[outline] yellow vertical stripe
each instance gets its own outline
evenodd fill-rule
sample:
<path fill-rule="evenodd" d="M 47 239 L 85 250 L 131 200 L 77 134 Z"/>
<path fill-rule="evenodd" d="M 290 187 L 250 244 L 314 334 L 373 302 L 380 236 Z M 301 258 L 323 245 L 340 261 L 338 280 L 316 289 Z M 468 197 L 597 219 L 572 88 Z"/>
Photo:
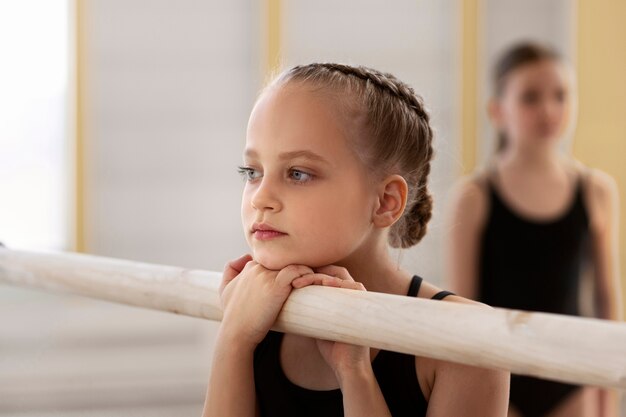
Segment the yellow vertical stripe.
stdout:
<path fill-rule="evenodd" d="M 83 123 L 84 119 L 83 109 L 84 57 L 84 29 L 83 25 L 84 19 L 84 0 L 74 0 L 75 14 L 75 28 L 74 32 L 75 40 L 75 125 L 75 161 L 74 159 L 75 167 L 74 173 L 75 179 L 75 198 L 74 249 L 78 252 L 85 252 L 85 243 L 84 182 L 84 127 Z"/>
<path fill-rule="evenodd" d="M 626 82 L 623 77 L 626 72 L 626 49 L 622 43 L 626 38 L 626 2 L 619 0 L 599 0 L 595 1 L 578 1 L 577 69 L 579 86 L 579 115 L 573 150 L 575 157 L 590 166 L 604 170 L 614 177 L 618 183 L 621 203 L 620 220 L 620 265 L 622 277 L 622 288 L 626 290 L 626 177 L 626 116 Z"/>
<path fill-rule="evenodd" d="M 479 116 L 478 111 L 478 65 L 479 43 L 479 24 L 480 0 L 460 0 L 462 13 L 461 48 L 462 61 L 461 88 L 461 139 L 462 173 L 467 174 L 475 169 L 477 161 L 477 133 Z"/>
<path fill-rule="evenodd" d="M 267 45 L 266 46 L 266 74 L 270 75 L 274 74 L 280 70 L 281 56 L 280 58 L 281 50 L 281 0 L 266 0 L 266 16 L 267 20 L 265 24 Z"/>

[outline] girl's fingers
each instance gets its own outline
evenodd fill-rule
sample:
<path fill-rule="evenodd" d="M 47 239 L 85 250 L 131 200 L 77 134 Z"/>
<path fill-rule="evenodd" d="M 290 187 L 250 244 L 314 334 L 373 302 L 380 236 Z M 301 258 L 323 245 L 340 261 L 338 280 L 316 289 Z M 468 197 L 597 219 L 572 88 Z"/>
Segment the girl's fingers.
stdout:
<path fill-rule="evenodd" d="M 333 286 L 340 287 L 342 280 L 339 278 L 334 277 L 323 274 L 316 273 L 312 273 L 297 278 L 292 281 L 292 286 L 295 288 L 300 288 L 311 285 L 318 285 Z"/>
<path fill-rule="evenodd" d="M 222 281 L 220 287 L 222 289 L 231 281 L 238 276 L 247 264 L 252 261 L 252 257 L 250 254 L 246 254 L 238 258 L 229 262 L 225 265 L 224 270 L 222 277 Z"/>
<path fill-rule="evenodd" d="M 341 281 L 341 288 L 348 289 L 363 291 L 367 291 L 366 290 L 362 283 L 358 282 L 350 281 Z"/>
<path fill-rule="evenodd" d="M 366 291 L 366 290 L 362 283 L 356 282 L 352 280 L 344 280 L 340 278 L 318 273 L 319 274 L 311 274 L 299 277 L 292 281 L 292 286 L 295 288 L 302 288 L 311 285 L 319 285 L 340 288 L 357 290 Z"/>
<path fill-rule="evenodd" d="M 248 262 L 252 260 L 252 256 L 249 254 L 245 254 L 240 257 L 234 260 L 227 262 L 224 268 L 224 273 L 235 273 L 235 275 L 239 274 L 243 269 Z"/>
<path fill-rule="evenodd" d="M 307 274 L 309 275 L 302 276 L 297 278 L 292 281 L 292 286 L 295 288 L 300 288 L 311 285 L 322 285 L 322 276 L 319 274 Z"/>
<path fill-rule="evenodd" d="M 322 267 L 316 268 L 315 271 L 316 272 L 339 278 L 343 280 L 350 281 L 354 281 L 353 277 L 351 276 L 346 268 L 341 267 L 333 265 L 328 265 Z"/>
<path fill-rule="evenodd" d="M 278 272 L 276 278 L 276 282 L 280 287 L 287 286 L 291 286 L 294 280 L 304 277 L 315 273 L 311 268 L 303 265 L 289 265 Z"/>
<path fill-rule="evenodd" d="M 245 254 L 240 257 L 234 260 L 229 262 L 227 265 L 232 269 L 236 271 L 239 273 L 244 269 L 245 265 L 253 259 L 251 255 L 249 254 Z"/>

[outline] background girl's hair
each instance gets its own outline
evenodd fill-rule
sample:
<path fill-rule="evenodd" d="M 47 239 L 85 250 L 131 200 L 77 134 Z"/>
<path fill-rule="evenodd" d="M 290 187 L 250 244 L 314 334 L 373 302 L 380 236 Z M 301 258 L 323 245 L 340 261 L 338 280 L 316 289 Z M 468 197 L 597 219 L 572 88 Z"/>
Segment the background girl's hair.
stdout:
<path fill-rule="evenodd" d="M 516 44 L 509 48 L 500 55 L 494 66 L 492 75 L 493 83 L 493 89 L 495 97 L 500 97 L 504 92 L 508 75 L 523 66 L 547 60 L 561 61 L 562 57 L 557 50 L 547 45 L 528 41 Z M 498 132 L 496 152 L 500 152 L 506 148 L 507 142 L 506 135 L 502 132 Z"/>
<path fill-rule="evenodd" d="M 425 234 L 432 211 L 432 198 L 427 187 L 430 165 L 433 155 L 433 135 L 429 115 L 425 109 L 422 98 L 409 86 L 388 73 L 383 73 L 367 67 L 332 63 L 314 63 L 293 67 L 280 74 L 270 87 L 293 82 L 299 82 L 313 87 L 318 91 L 333 95 L 340 104 L 340 112 L 351 116 L 360 121 L 359 127 L 364 129 L 364 135 L 356 135 L 354 149 L 365 165 L 378 177 L 391 174 L 400 174 L 408 184 L 407 206 L 401 218 L 391 227 L 388 243 L 393 247 L 407 248 L 418 243 Z"/>

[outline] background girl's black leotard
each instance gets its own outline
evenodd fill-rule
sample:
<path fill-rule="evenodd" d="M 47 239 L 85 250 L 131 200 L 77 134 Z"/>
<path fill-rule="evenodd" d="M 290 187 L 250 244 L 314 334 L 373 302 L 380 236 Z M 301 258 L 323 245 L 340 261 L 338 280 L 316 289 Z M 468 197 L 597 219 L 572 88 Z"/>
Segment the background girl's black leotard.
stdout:
<path fill-rule="evenodd" d="M 588 253 L 589 223 L 583 197 L 583 180 L 580 175 L 576 182 L 572 203 L 562 215 L 550 221 L 531 221 L 521 217 L 512 211 L 500 196 L 491 178 L 487 182 L 490 210 L 482 238 L 479 272 L 479 301 L 498 307 L 572 315 L 579 315 L 579 292 L 581 271 Z M 511 382 L 511 403 L 527 417 L 537 417 L 545 415 L 577 388 L 577 386 L 513 375 Z"/>
<path fill-rule="evenodd" d="M 343 416 L 343 397 L 340 389 L 324 391 L 309 390 L 294 384 L 284 374 L 280 361 L 280 349 L 283 333 L 271 331 L 258 346 L 254 355 L 254 374 L 257 398 L 262 417 L 318 417 L 322 416 L 327 417 Z M 415 356 L 380 350 L 372 363 L 375 376 L 393 417 L 417 417 L 426 415 L 427 404 L 418 382 L 415 366 Z M 417 296 L 422 279 L 414 275 L 407 296 Z M 441 299 L 452 293 L 443 290 L 432 298 Z"/>

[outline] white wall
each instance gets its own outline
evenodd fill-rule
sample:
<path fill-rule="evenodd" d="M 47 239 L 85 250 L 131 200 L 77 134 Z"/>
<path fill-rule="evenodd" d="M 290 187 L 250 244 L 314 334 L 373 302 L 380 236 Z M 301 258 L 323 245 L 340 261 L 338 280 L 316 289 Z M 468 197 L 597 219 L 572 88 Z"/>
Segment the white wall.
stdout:
<path fill-rule="evenodd" d="M 85 42 L 87 47 L 86 126 L 86 245 L 89 252 L 105 255 L 220 270 L 226 260 L 239 256 L 246 249 L 239 221 L 239 205 L 242 183 L 235 169 L 240 162 L 248 115 L 259 87 L 259 21 L 255 1 L 216 1 L 92 0 L 87 2 L 88 24 Z"/>
<path fill-rule="evenodd" d="M 86 157 L 86 245 L 89 252 L 102 255 L 220 271 L 226 261 L 239 256 L 247 250 L 240 223 L 240 196 L 243 184 L 235 168 L 240 164 L 248 116 L 260 85 L 259 43 L 260 24 L 258 5 L 250 1 L 89 0 L 85 7 L 87 12 L 86 47 Z M 136 391 L 145 393 L 144 404 L 159 404 L 167 393 L 171 394 L 167 404 L 202 404 L 211 355 L 210 342 L 217 328 L 216 324 L 191 319 L 137 311 L 127 308 L 128 321 L 109 328 L 114 333 L 120 326 L 154 341 L 151 346 L 142 346 L 142 351 L 154 361 L 168 363 L 171 377 L 156 389 L 146 380 L 137 384 Z M 136 373 L 148 373 L 151 361 L 145 360 Z M 128 378 L 125 370 L 120 368 L 119 379 Z"/>
<path fill-rule="evenodd" d="M 247 118 L 260 83 L 258 2 L 242 0 L 218 1 L 183 0 L 84 0 L 85 92 L 85 202 L 87 251 L 95 254 L 221 271 L 225 261 L 241 255 L 246 249 L 239 219 L 240 193 L 244 185 L 235 169 L 240 162 Z M 73 297 L 55 296 L 11 288 L 2 293 L 0 360 L 0 415 L 16 417 L 89 415 L 160 416 L 200 415 L 211 361 L 211 341 L 218 325 L 205 321 Z"/>
<path fill-rule="evenodd" d="M 0 72 L 0 242 L 12 248 L 67 249 L 71 241 L 68 224 L 70 220 L 71 194 L 68 143 L 71 137 L 67 123 L 69 110 L 66 105 L 71 95 L 70 78 L 70 31 L 68 27 L 70 0 L 24 0 L 17 2 L 0 2 L 0 58 L 2 62 Z"/>

